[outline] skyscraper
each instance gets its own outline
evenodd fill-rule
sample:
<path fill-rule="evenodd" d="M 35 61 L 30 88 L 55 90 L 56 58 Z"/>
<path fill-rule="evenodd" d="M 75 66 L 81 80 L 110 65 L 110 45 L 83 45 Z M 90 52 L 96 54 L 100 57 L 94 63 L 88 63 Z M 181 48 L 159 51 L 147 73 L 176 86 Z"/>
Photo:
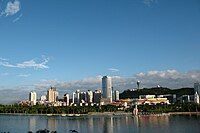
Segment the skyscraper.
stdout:
<path fill-rule="evenodd" d="M 51 87 L 47 92 L 47 100 L 52 103 L 55 103 L 57 101 L 58 97 L 58 92 L 57 92 L 55 87 Z"/>
<path fill-rule="evenodd" d="M 101 96 L 102 92 L 101 94 L 102 90 L 100 88 L 99 90 L 95 90 L 93 93 L 93 102 L 98 104 L 99 102 L 100 104 Z"/>
<path fill-rule="evenodd" d="M 31 91 L 29 94 L 29 100 L 31 104 L 32 105 L 36 105 L 37 97 L 37 95 L 35 91 Z"/>
<path fill-rule="evenodd" d="M 199 96 L 200 94 L 200 83 L 198 82 L 196 83 L 194 83 L 194 91 L 198 93 Z"/>
<path fill-rule="evenodd" d="M 194 97 L 194 102 L 198 104 L 200 103 L 200 100 L 199 95 L 196 91 Z"/>
<path fill-rule="evenodd" d="M 111 103 L 112 101 L 112 82 L 111 77 L 105 76 L 102 78 L 102 88 L 103 94 L 102 92 L 102 97 L 110 100 Z"/>
<path fill-rule="evenodd" d="M 69 95 L 67 92 L 65 95 L 64 93 L 64 102 L 66 102 L 66 106 L 69 106 L 69 98 L 70 100 Z"/>
<path fill-rule="evenodd" d="M 76 101 L 77 99 L 76 103 L 79 104 L 80 102 L 80 94 L 81 94 L 80 90 L 76 90 Z"/>
<path fill-rule="evenodd" d="M 116 90 L 114 92 L 114 100 L 117 101 L 119 100 L 119 92 L 120 91 Z"/>
<path fill-rule="evenodd" d="M 93 103 L 93 92 L 90 90 L 88 90 L 87 93 L 87 103 Z"/>

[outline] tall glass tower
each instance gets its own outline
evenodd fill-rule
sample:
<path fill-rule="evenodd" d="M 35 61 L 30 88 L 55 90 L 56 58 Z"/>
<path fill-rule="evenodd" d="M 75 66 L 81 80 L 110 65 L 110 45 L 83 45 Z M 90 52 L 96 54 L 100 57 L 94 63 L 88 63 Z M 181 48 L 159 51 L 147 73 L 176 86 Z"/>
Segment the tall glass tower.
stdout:
<path fill-rule="evenodd" d="M 111 77 L 105 76 L 103 76 L 102 81 L 102 89 L 103 93 L 102 91 L 102 97 L 110 100 L 111 103 L 112 101 L 112 82 Z"/>

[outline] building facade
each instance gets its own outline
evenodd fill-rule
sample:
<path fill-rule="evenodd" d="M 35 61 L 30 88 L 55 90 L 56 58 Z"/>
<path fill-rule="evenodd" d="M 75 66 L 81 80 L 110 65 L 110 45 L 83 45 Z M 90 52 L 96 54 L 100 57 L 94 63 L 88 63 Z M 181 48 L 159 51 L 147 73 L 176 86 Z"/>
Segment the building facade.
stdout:
<path fill-rule="evenodd" d="M 37 95 L 35 91 L 31 91 L 29 94 L 29 100 L 31 104 L 32 105 L 36 105 L 37 99 Z"/>
<path fill-rule="evenodd" d="M 71 104 L 69 102 L 70 98 L 68 93 L 64 94 L 64 101 L 66 104 L 66 106 L 69 106 Z"/>
<path fill-rule="evenodd" d="M 51 87 L 47 92 L 47 101 L 51 103 L 55 103 L 58 99 L 58 92 L 57 92 L 55 87 Z"/>
<path fill-rule="evenodd" d="M 102 78 L 102 97 L 110 100 L 111 103 L 112 101 L 112 81 L 111 77 L 105 76 Z"/>
<path fill-rule="evenodd" d="M 116 90 L 114 92 L 114 101 L 119 101 L 119 92 L 120 91 Z"/>
<path fill-rule="evenodd" d="M 87 103 L 93 103 L 93 92 L 90 90 L 88 90 L 87 93 Z"/>
<path fill-rule="evenodd" d="M 198 82 L 196 83 L 194 83 L 194 91 L 197 92 L 200 96 L 200 83 Z"/>
<path fill-rule="evenodd" d="M 93 93 L 93 102 L 97 104 L 99 104 L 102 96 L 102 93 L 100 92 L 102 92 L 100 88 L 99 90 L 95 90 Z"/>

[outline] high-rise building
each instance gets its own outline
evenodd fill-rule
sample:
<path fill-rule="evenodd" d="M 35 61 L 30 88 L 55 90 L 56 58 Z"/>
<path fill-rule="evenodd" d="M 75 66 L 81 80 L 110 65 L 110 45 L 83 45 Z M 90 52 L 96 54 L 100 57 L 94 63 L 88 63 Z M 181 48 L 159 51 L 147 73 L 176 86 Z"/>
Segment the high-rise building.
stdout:
<path fill-rule="evenodd" d="M 76 103 L 79 104 L 80 102 L 80 94 L 81 94 L 80 90 L 76 90 L 76 101 L 77 99 Z"/>
<path fill-rule="evenodd" d="M 93 93 L 93 102 L 96 103 L 100 103 L 102 92 L 101 94 L 101 89 L 97 90 L 96 89 Z"/>
<path fill-rule="evenodd" d="M 200 103 L 200 100 L 199 95 L 196 90 L 194 97 L 194 102 L 198 104 Z"/>
<path fill-rule="evenodd" d="M 75 104 L 76 93 L 74 91 L 72 94 L 72 104 Z"/>
<path fill-rule="evenodd" d="M 119 92 L 120 91 L 116 90 L 114 92 L 114 101 L 119 101 Z"/>
<path fill-rule="evenodd" d="M 37 95 L 35 91 L 31 91 L 29 94 L 29 100 L 31 104 L 32 105 L 36 105 L 37 99 Z"/>
<path fill-rule="evenodd" d="M 93 103 L 93 92 L 90 90 L 88 90 L 87 93 L 87 103 Z"/>
<path fill-rule="evenodd" d="M 68 93 L 67 93 L 65 94 L 64 95 L 64 102 L 66 102 L 66 106 L 69 106 L 69 102 L 70 98 Z"/>
<path fill-rule="evenodd" d="M 51 87 L 47 92 L 47 101 L 52 102 L 50 103 L 55 103 L 58 99 L 58 92 L 57 92 L 55 87 Z"/>
<path fill-rule="evenodd" d="M 85 103 L 87 100 L 87 96 L 86 92 L 81 92 L 80 95 L 80 101 L 81 103 Z"/>
<path fill-rule="evenodd" d="M 194 83 L 194 91 L 197 92 L 200 96 L 200 83 L 198 82 L 196 83 Z"/>
<path fill-rule="evenodd" d="M 112 82 L 111 77 L 105 76 L 102 78 L 102 88 L 103 94 L 102 92 L 102 97 L 110 100 L 111 103 L 112 101 Z"/>

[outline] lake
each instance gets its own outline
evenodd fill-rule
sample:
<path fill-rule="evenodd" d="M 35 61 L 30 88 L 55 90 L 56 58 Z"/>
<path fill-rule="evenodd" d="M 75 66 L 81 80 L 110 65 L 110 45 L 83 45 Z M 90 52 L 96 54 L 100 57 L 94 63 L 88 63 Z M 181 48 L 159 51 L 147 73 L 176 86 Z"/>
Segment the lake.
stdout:
<path fill-rule="evenodd" d="M 47 129 L 51 131 L 56 131 L 59 133 L 70 133 L 69 129 L 70 130 L 76 130 L 80 133 L 148 133 L 187 133 L 200 133 L 200 116 L 196 115 L 181 115 L 159 116 L 142 116 L 138 117 L 126 116 L 86 116 L 78 118 L 71 117 L 53 116 L 31 116 L 9 115 L 0 115 L 0 132 L 21 133 L 26 133 L 29 131 L 35 132 L 40 129 Z"/>

